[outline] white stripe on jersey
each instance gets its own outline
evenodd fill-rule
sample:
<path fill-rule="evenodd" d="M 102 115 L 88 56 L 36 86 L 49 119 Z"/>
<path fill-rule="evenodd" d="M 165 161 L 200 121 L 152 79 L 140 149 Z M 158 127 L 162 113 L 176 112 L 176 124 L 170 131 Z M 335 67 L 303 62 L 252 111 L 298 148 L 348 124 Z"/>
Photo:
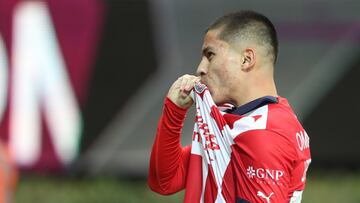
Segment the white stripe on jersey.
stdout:
<path fill-rule="evenodd" d="M 233 128 L 230 133 L 233 139 L 240 134 L 250 130 L 266 129 L 267 120 L 268 112 L 268 105 L 265 105 L 246 114 L 244 115 L 246 116 L 234 122 L 233 127 Z"/>
<path fill-rule="evenodd" d="M 302 198 L 302 195 L 303 191 L 294 191 L 294 192 L 289 202 L 290 203 L 300 203 Z"/>

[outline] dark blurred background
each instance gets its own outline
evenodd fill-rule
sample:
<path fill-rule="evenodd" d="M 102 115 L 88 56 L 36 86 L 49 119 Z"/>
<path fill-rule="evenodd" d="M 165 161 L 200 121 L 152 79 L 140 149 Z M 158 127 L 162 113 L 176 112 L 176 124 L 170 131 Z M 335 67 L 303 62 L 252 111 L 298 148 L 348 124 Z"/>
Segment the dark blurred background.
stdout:
<path fill-rule="evenodd" d="M 352 191 L 360 191 L 359 169 L 360 165 L 360 135 L 357 130 L 360 96 L 358 92 L 360 73 L 360 2 L 355 0 L 341 1 L 295 1 L 289 2 L 284 0 L 252 2 L 248 1 L 182 0 L 76 0 L 0 0 L 0 137 L 13 155 L 13 159 L 20 173 L 15 200 L 19 202 L 89 202 L 88 197 L 97 202 L 96 198 L 91 196 L 92 191 L 115 191 L 102 194 L 100 202 L 181 202 L 182 194 L 172 197 L 159 197 L 145 188 L 149 156 L 163 101 L 169 87 L 176 78 L 186 73 L 194 73 L 198 65 L 204 32 L 209 24 L 225 13 L 242 9 L 250 9 L 264 14 L 272 20 L 278 32 L 280 48 L 275 75 L 279 94 L 288 99 L 304 126 L 310 138 L 312 161 L 309 171 L 308 188 L 304 195 L 304 202 L 360 202 L 360 196 Z M 189 114 L 182 139 L 184 145 L 190 143 L 193 116 Z M 58 189 L 73 186 L 74 193 L 60 197 L 61 192 L 68 194 L 67 189 Z"/>

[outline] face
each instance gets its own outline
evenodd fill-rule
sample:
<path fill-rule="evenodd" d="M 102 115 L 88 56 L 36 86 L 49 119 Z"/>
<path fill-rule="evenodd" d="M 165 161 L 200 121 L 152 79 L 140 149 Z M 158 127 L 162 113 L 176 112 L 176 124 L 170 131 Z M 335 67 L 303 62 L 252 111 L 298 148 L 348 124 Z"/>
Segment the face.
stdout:
<path fill-rule="evenodd" d="M 235 86 L 240 85 L 239 81 L 241 65 L 241 55 L 235 50 L 226 42 L 222 40 L 218 39 L 219 31 L 215 30 L 209 30 L 205 36 L 203 45 L 202 50 L 202 58 L 197 70 L 197 74 L 201 77 L 201 82 L 208 86 L 213 99 L 216 104 L 221 104 L 229 102 L 232 103 L 232 94 Z"/>

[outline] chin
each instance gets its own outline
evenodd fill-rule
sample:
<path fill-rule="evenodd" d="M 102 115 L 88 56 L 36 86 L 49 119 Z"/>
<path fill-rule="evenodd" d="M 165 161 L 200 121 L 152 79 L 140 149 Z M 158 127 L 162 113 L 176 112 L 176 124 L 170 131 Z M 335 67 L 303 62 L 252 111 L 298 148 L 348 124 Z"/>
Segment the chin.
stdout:
<path fill-rule="evenodd" d="M 213 100 L 216 105 L 220 105 L 224 103 L 221 99 L 217 98 L 216 95 L 212 95 Z"/>
<path fill-rule="evenodd" d="M 229 101 L 225 100 L 227 99 L 221 96 L 223 95 L 218 95 L 214 94 L 214 96 L 212 93 L 212 97 L 214 102 L 217 106 L 222 105 L 226 103 L 229 103 Z"/>
<path fill-rule="evenodd" d="M 211 96 L 212 97 L 214 102 L 216 105 L 220 105 L 224 103 L 225 103 L 223 97 L 222 99 L 221 95 L 216 94 L 216 91 L 211 91 L 213 90 L 209 89 L 209 92 Z"/>

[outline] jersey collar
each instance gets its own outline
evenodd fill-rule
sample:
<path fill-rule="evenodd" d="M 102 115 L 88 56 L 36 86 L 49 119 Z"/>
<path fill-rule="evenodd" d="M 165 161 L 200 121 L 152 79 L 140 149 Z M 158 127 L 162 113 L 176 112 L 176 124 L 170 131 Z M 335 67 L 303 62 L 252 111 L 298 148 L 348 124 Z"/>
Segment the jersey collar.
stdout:
<path fill-rule="evenodd" d="M 233 108 L 227 112 L 233 114 L 241 115 L 245 114 L 249 112 L 265 105 L 273 103 L 278 103 L 278 98 L 273 96 L 265 96 L 263 97 L 262 97 L 247 103 L 241 106 Z"/>

